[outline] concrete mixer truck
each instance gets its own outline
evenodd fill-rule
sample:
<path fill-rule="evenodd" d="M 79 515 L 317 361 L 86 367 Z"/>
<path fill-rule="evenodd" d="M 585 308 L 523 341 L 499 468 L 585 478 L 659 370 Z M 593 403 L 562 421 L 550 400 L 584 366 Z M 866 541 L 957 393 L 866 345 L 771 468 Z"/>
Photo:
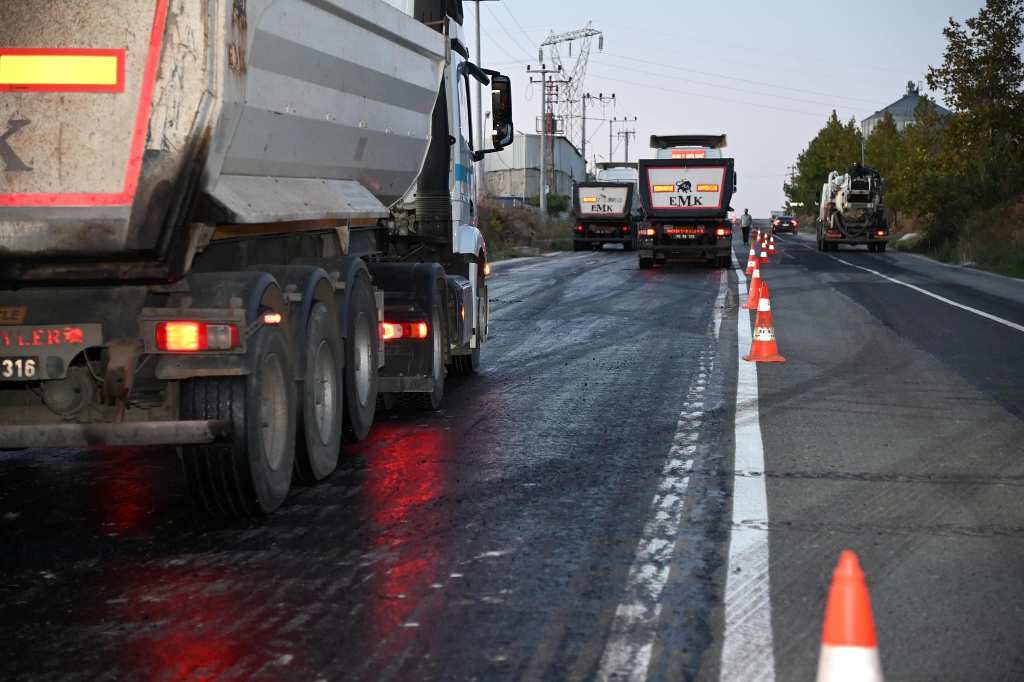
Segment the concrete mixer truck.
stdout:
<path fill-rule="evenodd" d="M 216 516 L 245 517 L 269 514 L 286 498 L 293 479 L 316 482 L 335 469 L 343 437 L 366 438 L 380 398 L 435 410 L 443 399 L 446 375 L 475 373 L 487 332 L 487 250 L 477 223 L 473 164 L 513 141 L 510 79 L 470 62 L 460 0 L 3 0 L 0 15 L 0 448 L 112 445 L 174 445 L 196 504 Z M 469 90 L 478 82 L 487 87 L 492 110 L 487 140 L 474 139 Z"/>
<path fill-rule="evenodd" d="M 817 246 L 819 251 L 836 251 L 840 244 L 867 245 L 870 252 L 885 252 L 889 237 L 889 227 L 883 200 L 883 188 L 881 175 L 877 170 L 860 164 L 852 164 L 844 175 L 832 170 L 822 189 L 817 227 Z"/>

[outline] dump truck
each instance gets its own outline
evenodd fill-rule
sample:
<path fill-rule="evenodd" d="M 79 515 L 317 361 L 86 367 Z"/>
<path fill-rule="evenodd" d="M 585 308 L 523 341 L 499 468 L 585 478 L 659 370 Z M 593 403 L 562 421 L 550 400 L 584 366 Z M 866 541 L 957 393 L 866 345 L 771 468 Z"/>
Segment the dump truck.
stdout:
<path fill-rule="evenodd" d="M 724 157 L 721 150 L 727 145 L 726 135 L 691 135 L 650 136 L 650 147 L 656 151 L 656 158 L 639 160 L 639 187 L 645 218 L 639 230 L 638 252 L 640 269 L 648 269 L 668 261 L 704 261 L 725 268 L 731 263 L 732 225 L 728 218 L 731 209 L 730 202 L 737 183 L 733 159 Z"/>
<path fill-rule="evenodd" d="M 469 61 L 460 0 L 7 0 L 0 4 L 0 293 L 0 448 L 175 445 L 196 504 L 214 516 L 247 517 L 269 514 L 284 501 L 294 480 L 322 480 L 336 467 L 343 438 L 365 439 L 374 421 L 379 400 L 399 401 L 411 408 L 438 409 L 448 375 L 477 372 L 488 326 L 487 249 L 477 223 L 473 164 L 513 141 L 510 79 Z M 491 89 L 490 140 L 474 140 L 469 89 L 477 82 Z"/>
<path fill-rule="evenodd" d="M 873 168 L 855 162 L 844 174 L 832 170 L 822 189 L 819 216 L 816 227 L 818 251 L 837 251 L 840 244 L 857 245 L 867 245 L 870 252 L 885 252 L 889 238 L 889 227 L 883 199 L 883 185 L 880 173 Z"/>
<path fill-rule="evenodd" d="M 636 201 L 637 167 L 635 163 L 599 163 L 596 181 L 574 183 L 573 200 L 575 222 L 573 240 L 574 252 L 602 248 L 604 244 L 622 244 L 625 251 L 632 251 L 636 248 L 637 224 L 640 214 Z"/>

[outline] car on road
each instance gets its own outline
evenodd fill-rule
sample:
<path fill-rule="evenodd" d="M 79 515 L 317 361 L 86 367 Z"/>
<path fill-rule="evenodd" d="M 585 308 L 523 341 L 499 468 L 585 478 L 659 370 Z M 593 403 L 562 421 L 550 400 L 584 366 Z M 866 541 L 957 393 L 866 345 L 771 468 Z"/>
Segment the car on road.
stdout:
<path fill-rule="evenodd" d="M 772 222 L 772 230 L 773 234 L 777 234 L 786 233 L 795 234 L 798 232 L 799 224 L 798 220 L 792 216 L 783 215 L 774 218 Z"/>

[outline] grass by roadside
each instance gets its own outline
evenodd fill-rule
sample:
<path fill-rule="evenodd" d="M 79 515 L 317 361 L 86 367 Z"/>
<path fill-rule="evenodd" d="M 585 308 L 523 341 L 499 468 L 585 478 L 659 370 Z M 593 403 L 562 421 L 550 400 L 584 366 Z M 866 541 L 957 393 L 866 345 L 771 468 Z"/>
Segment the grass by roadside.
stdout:
<path fill-rule="evenodd" d="M 971 215 L 962 222 L 959 232 L 960 236 L 956 243 L 933 244 L 927 237 L 928 231 L 912 228 L 903 231 L 894 244 L 897 249 L 927 256 L 946 263 L 976 268 L 1013 277 L 1024 278 L 1024 197 L 1018 197 Z"/>
<path fill-rule="evenodd" d="M 547 251 L 570 250 L 572 246 L 572 227 L 568 221 L 542 217 L 537 210 L 530 208 L 510 208 L 487 198 L 481 198 L 479 208 L 479 225 L 488 245 L 489 259 L 495 261 L 511 257 L 537 255 Z"/>

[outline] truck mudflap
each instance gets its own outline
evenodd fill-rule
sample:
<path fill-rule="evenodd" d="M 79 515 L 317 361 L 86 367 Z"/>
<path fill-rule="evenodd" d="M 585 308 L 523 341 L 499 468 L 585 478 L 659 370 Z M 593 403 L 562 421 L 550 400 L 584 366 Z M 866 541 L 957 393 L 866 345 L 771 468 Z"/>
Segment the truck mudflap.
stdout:
<path fill-rule="evenodd" d="M 15 449 L 45 447 L 139 446 L 206 444 L 229 440 L 232 436 L 229 422 L 221 420 L 198 420 L 194 421 L 177 421 L 77 424 L 39 424 L 8 426 L 0 426 L 0 449 Z"/>

